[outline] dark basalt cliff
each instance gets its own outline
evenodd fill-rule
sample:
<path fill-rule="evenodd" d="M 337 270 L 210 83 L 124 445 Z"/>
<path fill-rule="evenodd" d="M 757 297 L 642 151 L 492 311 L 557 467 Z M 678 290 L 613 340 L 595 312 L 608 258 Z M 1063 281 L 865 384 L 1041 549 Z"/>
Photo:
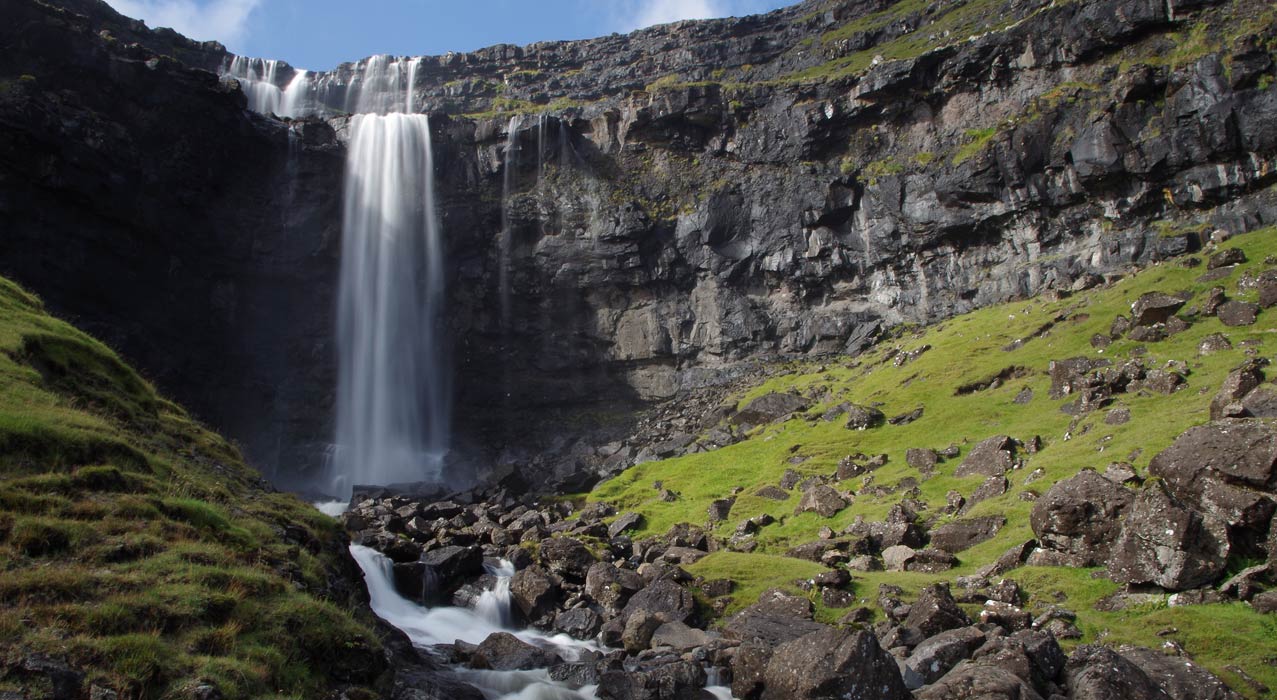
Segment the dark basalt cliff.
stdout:
<path fill-rule="evenodd" d="M 1170 3 L 1161 1 L 903 3 L 810 1 L 765 16 L 676 24 L 596 40 L 499 47 L 423 60 L 415 106 L 434 115 L 442 220 L 449 240 L 449 322 L 457 373 L 458 443 L 505 469 L 531 460 L 558 476 L 599 468 L 615 450 L 596 448 L 625 434 L 627 407 L 728 380 L 757 357 L 855 352 L 888 325 L 936 320 L 992 303 L 1071 287 L 1193 248 L 1215 230 L 1242 231 L 1277 220 L 1272 161 L 1277 145 L 1274 9 L 1260 0 Z M 239 440 L 265 470 L 293 474 L 315 467 L 331 434 L 333 367 L 332 333 L 345 117 L 287 122 L 249 112 L 239 86 L 209 73 L 226 59 L 222 48 L 144 29 L 95 2 L 0 1 L 6 21 L 0 32 L 0 270 L 34 287 L 52 306 L 123 350 L 172 393 Z"/>

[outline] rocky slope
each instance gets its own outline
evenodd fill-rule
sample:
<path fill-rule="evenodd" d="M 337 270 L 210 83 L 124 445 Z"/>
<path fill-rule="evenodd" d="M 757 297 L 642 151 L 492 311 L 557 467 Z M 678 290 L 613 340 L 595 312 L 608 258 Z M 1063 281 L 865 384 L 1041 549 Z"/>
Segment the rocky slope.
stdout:
<path fill-rule="evenodd" d="M 1273 219 L 1273 9 L 1263 2 L 1045 2 L 867 3 L 811 1 L 761 17 L 674 25 L 590 41 L 547 43 L 423 59 L 415 87 L 417 107 L 435 113 L 443 217 L 450 242 L 450 321 L 457 377 L 459 443 L 481 463 L 538 477 L 599 471 L 629 431 L 632 406 L 735 378 L 745 362 L 773 356 L 855 352 L 887 326 L 934 320 L 1192 250 L 1211 230 L 1244 231 Z M 0 264 L 139 361 L 155 379 L 244 443 L 251 457 L 286 476 L 315 467 L 332 432 L 332 297 L 343 118 L 290 124 L 246 113 L 236 87 L 202 72 L 226 60 L 221 48 L 147 35 L 97 3 L 5 0 L 14 20 L 4 29 L 5 220 L 12 233 Z"/>
<path fill-rule="evenodd" d="M 1269 369 L 1277 292 L 1277 230 L 1268 228 L 1085 290 L 990 307 L 934 326 L 898 332 L 853 361 L 793 363 L 725 403 L 681 457 L 645 462 L 576 499 L 543 501 L 493 487 L 425 501 L 399 496 L 358 496 L 344 521 L 355 539 L 392 557 L 400 591 L 425 602 L 472 605 L 493 582 L 480 566 L 485 557 L 508 559 L 516 569 L 509 588 L 522 621 L 549 631 L 604 641 L 610 649 L 569 662 L 496 635 L 479 645 L 451 644 L 443 653 L 472 669 L 549 665 L 551 677 L 574 686 L 597 684 L 599 698 L 707 697 L 699 690 L 711 676 L 730 684 L 737 698 L 1263 698 L 1274 688 L 1272 615 L 1277 612 L 1277 394 Z"/>

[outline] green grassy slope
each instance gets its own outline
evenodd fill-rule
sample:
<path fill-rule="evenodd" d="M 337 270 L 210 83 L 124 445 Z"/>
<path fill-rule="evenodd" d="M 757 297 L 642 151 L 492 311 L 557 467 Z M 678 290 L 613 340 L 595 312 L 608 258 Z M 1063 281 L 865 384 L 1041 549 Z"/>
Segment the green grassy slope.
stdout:
<path fill-rule="evenodd" d="M 379 643 L 367 622 L 351 614 L 353 592 L 329 579 L 346 562 L 338 524 L 292 496 L 274 492 L 244 463 L 237 450 L 162 397 L 108 348 L 44 312 L 38 299 L 0 278 L 0 691 L 25 689 L 38 697 L 47 678 L 22 672 L 24 660 L 43 653 L 86 672 L 85 692 L 91 683 L 117 691 L 122 698 L 186 697 L 199 685 L 215 685 L 226 698 L 275 696 L 314 697 L 340 685 L 371 685 L 382 665 Z"/>
<path fill-rule="evenodd" d="M 1192 291 L 1185 313 L 1213 286 L 1223 286 L 1231 298 L 1253 301 L 1253 292 L 1237 291 L 1242 276 L 1272 266 L 1277 249 L 1277 228 L 1236 237 L 1221 246 L 1241 248 L 1250 260 L 1220 282 L 1198 282 L 1206 267 L 1185 268 L 1178 260 L 1160 264 L 1116 283 L 1058 300 L 1038 299 L 1001 304 L 922 329 L 907 329 L 858 358 L 799 365 L 738 398 L 743 403 L 768 392 L 793 390 L 815 398 L 807 415 L 758 429 L 745 441 L 723 449 L 640 465 L 598 486 L 590 496 L 645 515 L 644 530 L 635 537 L 665 532 L 675 522 L 705 523 L 708 504 L 736 487 L 744 487 L 728 519 L 714 533 L 726 539 L 744 519 L 767 512 L 779 521 L 761 530 L 756 554 L 715 553 L 688 569 L 711 578 L 728 575 L 741 583 L 730 611 L 749 604 L 763 587 L 804 576 L 809 563 L 791 559 L 789 569 L 774 557 L 794 545 L 813 540 L 823 525 L 839 531 L 858 517 L 880 521 L 902 495 L 858 495 L 854 504 L 826 520 L 813 513 L 794 514 L 798 491 L 781 503 L 752 495 L 761 485 L 776 484 L 787 468 L 805 475 L 832 475 L 842 457 L 856 453 L 889 455 L 888 464 L 873 473 L 873 485 L 892 486 L 919 473 L 904 461 L 907 448 L 960 446 L 961 456 L 940 463 L 936 476 L 920 483 L 921 499 L 929 504 L 924 519 L 944 507 L 949 489 L 970 496 L 984 477 L 954 478 L 954 471 L 972 445 L 994 434 L 1043 439 L 1044 449 L 1027 457 L 1026 468 L 1011 473 L 1008 494 L 979 503 L 967 515 L 1005 514 L 1009 522 L 995 538 L 959 554 L 960 567 L 944 574 L 885 572 L 855 573 L 854 592 L 872 606 L 879 583 L 894 583 L 912 592 L 931 582 L 973 573 L 1010 547 L 1033 537 L 1028 521 L 1032 503 L 1021 498 L 1022 491 L 1042 492 L 1087 466 L 1102 470 L 1112 461 L 1131 461 L 1142 475 L 1152 457 L 1188 427 L 1208 420 L 1208 403 L 1227 373 L 1252 351 L 1268 357 L 1276 346 L 1277 312 L 1262 311 L 1255 326 L 1229 328 L 1213 317 L 1192 318 L 1191 328 L 1159 342 L 1137 343 L 1124 338 L 1101 350 L 1091 347 L 1092 334 L 1107 334 L 1114 318 L 1130 312 L 1130 303 L 1146 291 Z M 1172 627 L 1188 652 L 1244 692 L 1248 687 L 1226 668 L 1233 664 L 1277 689 L 1277 669 L 1265 661 L 1277 658 L 1277 621 L 1260 617 L 1243 604 L 1167 608 L 1162 606 L 1118 613 L 1099 613 L 1091 605 L 1118 587 L 1088 570 L 1021 568 L 1008 576 L 1028 585 L 1032 608 L 1055 603 L 1059 592 L 1079 615 L 1086 641 L 1103 640 L 1161 646 L 1157 632 Z M 1149 393 L 1117 395 L 1112 407 L 1129 407 L 1132 421 L 1123 425 L 1105 424 L 1106 409 L 1075 419 L 1059 410 L 1068 401 L 1048 399 L 1050 361 L 1078 356 L 1111 358 L 1115 363 L 1138 354 L 1151 370 L 1177 359 L 1191 368 L 1186 387 L 1169 396 Z M 924 406 L 924 417 L 910 424 L 855 431 L 817 418 L 828 408 L 843 402 L 877 405 L 889 417 Z M 958 387 L 987 379 L 1014 366 L 1026 375 L 995 388 L 959 395 Z M 1231 350 L 1203 356 L 1197 352 L 1202 338 L 1221 332 L 1234 344 Z M 912 351 L 926 345 L 932 349 L 899 366 L 893 361 L 898 351 Z M 681 496 L 664 503 L 651 485 L 657 480 Z M 1026 406 L 1011 401 L 1027 386 L 1035 396 Z M 843 612 L 818 608 L 821 619 L 834 620 Z M 1039 468 L 1046 474 L 1026 487 L 1025 478 Z M 842 487 L 862 491 L 859 477 Z M 808 458 L 799 465 L 788 463 L 795 454 Z"/>

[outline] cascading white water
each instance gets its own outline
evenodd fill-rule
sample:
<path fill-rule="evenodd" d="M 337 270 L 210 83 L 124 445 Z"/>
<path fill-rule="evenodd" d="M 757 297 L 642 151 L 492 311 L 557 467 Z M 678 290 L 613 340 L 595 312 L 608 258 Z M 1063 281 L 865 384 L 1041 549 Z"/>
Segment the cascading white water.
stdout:
<path fill-rule="evenodd" d="M 391 484 L 439 480 L 442 459 L 448 448 L 450 411 L 449 376 L 439 321 L 444 297 L 443 239 L 435 211 L 432 148 L 429 119 L 423 115 L 357 115 L 351 120 L 347 160 L 338 315 L 338 355 L 337 440 L 332 461 L 333 490 L 347 496 L 355 484 Z"/>
<path fill-rule="evenodd" d="M 546 636 L 530 630 L 514 631 L 507 625 L 496 624 L 477 611 L 456 607 L 425 608 L 400 596 L 393 585 L 393 563 L 374 549 L 352 544 L 349 550 L 363 572 L 370 596 L 371 607 L 378 616 L 401 630 L 418 646 L 451 644 L 458 640 L 477 645 L 491 634 L 500 631 L 510 632 L 526 642 L 551 648 L 567 661 L 575 661 L 585 649 L 599 650 L 595 644 L 575 640 L 566 635 Z M 462 676 L 495 700 L 593 700 L 597 697 L 590 686 L 574 691 L 550 679 L 546 670 L 505 672 L 459 670 Z M 499 577 L 514 572 L 508 561 L 495 571 Z M 508 586 L 505 606 L 509 605 Z"/>
<path fill-rule="evenodd" d="M 515 572 L 513 564 L 507 560 L 503 559 L 495 566 L 484 565 L 489 573 L 496 577 L 496 581 L 492 589 L 483 592 L 476 601 L 475 612 L 481 617 L 491 623 L 503 628 L 509 628 L 513 622 L 513 617 L 511 605 L 510 586 L 511 580 Z"/>
<path fill-rule="evenodd" d="M 237 79 L 248 100 L 249 109 L 264 114 L 282 114 L 281 107 L 283 92 L 276 83 L 279 64 L 277 60 L 255 59 L 235 55 L 224 68 L 223 73 Z"/>
<path fill-rule="evenodd" d="M 248 98 L 250 109 L 265 114 L 275 114 L 283 117 L 326 116 L 337 113 L 364 114 L 413 113 L 417 111 L 415 89 L 418 71 L 423 61 L 421 57 L 397 57 L 377 55 L 336 71 L 320 72 L 297 70 L 286 86 L 280 87 L 280 61 L 233 56 L 223 67 L 222 74 L 238 79 Z"/>

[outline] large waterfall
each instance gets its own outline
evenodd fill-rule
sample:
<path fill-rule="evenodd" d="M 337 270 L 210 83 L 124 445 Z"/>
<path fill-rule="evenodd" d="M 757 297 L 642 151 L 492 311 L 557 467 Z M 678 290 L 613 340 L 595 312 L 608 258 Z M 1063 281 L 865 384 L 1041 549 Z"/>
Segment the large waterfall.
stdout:
<path fill-rule="evenodd" d="M 336 493 L 348 495 L 354 485 L 437 481 L 448 444 L 450 395 L 440 315 L 444 297 L 443 240 L 435 209 L 431 133 L 427 115 L 393 114 L 359 114 L 351 119 L 346 172 L 338 318 L 339 380 L 337 414 L 337 442 L 330 468 Z"/>

